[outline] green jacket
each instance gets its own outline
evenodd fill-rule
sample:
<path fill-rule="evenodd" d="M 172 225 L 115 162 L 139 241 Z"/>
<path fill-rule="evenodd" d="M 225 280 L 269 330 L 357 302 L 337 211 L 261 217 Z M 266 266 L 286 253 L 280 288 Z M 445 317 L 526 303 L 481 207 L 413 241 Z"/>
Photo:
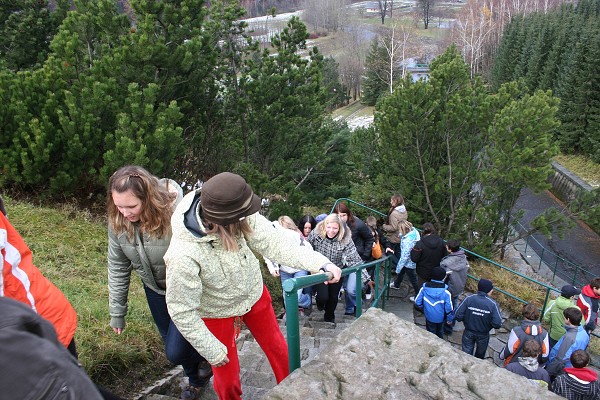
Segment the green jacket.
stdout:
<path fill-rule="evenodd" d="M 181 333 L 195 349 L 213 365 L 225 359 L 227 352 L 226 346 L 219 341 L 207 328 L 201 318 L 229 318 L 246 314 L 262 295 L 263 285 L 260 263 L 254 253 L 262 255 L 277 263 L 316 273 L 329 261 L 326 257 L 306 247 L 295 244 L 268 220 L 257 212 L 246 218 L 254 233 L 238 239 L 239 251 L 225 251 L 218 235 L 208 234 L 199 216 L 200 205 L 199 190 L 186 195 L 175 211 L 172 220 L 173 237 L 165 258 L 167 266 L 167 286 L 166 299 L 169 312 L 173 321 Z"/>
<path fill-rule="evenodd" d="M 564 327 L 565 323 L 563 312 L 566 308 L 573 307 L 578 308 L 571 299 L 566 298 L 562 296 L 556 297 L 556 299 L 549 303 L 544 313 L 543 321 L 549 325 L 549 335 L 553 340 L 558 341 L 566 332 Z"/>
<path fill-rule="evenodd" d="M 109 298 L 109 311 L 111 318 L 110 326 L 114 328 L 125 328 L 125 318 L 128 308 L 128 295 L 132 270 L 138 271 L 144 285 L 159 294 L 165 294 L 166 280 L 166 269 L 163 257 L 169 245 L 171 238 L 170 234 L 160 239 L 152 239 L 145 234 L 141 236 L 136 224 L 133 237 L 129 240 L 127 232 L 115 233 L 112 229 L 108 228 L 108 276 Z M 176 205 L 183 199 L 183 190 L 175 181 L 167 179 L 161 179 L 162 185 L 168 182 L 170 190 L 177 190 Z"/>

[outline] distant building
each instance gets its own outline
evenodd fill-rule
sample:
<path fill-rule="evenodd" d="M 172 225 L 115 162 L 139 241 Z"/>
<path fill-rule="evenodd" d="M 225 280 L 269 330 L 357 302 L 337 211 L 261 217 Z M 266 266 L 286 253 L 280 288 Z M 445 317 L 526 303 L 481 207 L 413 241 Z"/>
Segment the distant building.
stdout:
<path fill-rule="evenodd" d="M 420 80 L 428 81 L 429 77 L 429 64 L 413 64 L 406 67 L 406 72 L 410 73 L 412 78 L 413 82 Z"/>

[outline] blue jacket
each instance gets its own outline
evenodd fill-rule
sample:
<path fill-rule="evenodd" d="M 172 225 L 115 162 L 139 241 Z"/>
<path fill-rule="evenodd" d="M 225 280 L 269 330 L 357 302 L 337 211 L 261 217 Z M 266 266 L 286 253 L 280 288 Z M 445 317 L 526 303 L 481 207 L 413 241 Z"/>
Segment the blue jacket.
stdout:
<path fill-rule="evenodd" d="M 585 350 L 589 343 L 590 337 L 583 326 L 579 326 L 565 325 L 566 332 L 550 351 L 548 362 L 552 362 L 555 360 L 568 360 L 565 367 L 572 367 L 570 360 L 571 354 L 576 350 Z"/>
<path fill-rule="evenodd" d="M 502 324 L 502 317 L 499 309 L 497 303 L 484 292 L 479 291 L 477 294 L 470 295 L 463 300 L 457 308 L 455 314 L 456 321 L 464 321 L 465 330 L 483 334 L 487 334 L 493 328 L 500 328 Z"/>
<path fill-rule="evenodd" d="M 433 280 L 424 284 L 423 285 L 415 299 L 415 305 L 424 309 L 425 318 L 429 321 L 435 323 L 443 322 L 446 317 L 448 322 L 454 321 L 454 317 L 450 292 L 447 290 L 448 286 L 441 281 Z"/>

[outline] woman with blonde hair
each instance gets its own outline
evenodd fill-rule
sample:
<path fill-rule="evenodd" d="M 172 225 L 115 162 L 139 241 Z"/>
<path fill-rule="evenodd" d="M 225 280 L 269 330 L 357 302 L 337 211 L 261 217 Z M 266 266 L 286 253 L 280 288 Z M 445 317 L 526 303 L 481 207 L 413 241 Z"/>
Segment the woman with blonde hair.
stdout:
<path fill-rule="evenodd" d="M 226 171 L 207 180 L 200 189 L 186 195 L 176 209 L 172 219 L 173 238 L 165 257 L 167 265 L 167 305 L 173 320 L 184 336 L 212 365 L 215 391 L 220 399 L 240 399 L 242 395 L 239 361 L 235 341 L 243 322 L 265 353 L 274 373 L 277 383 L 281 382 L 289 373 L 287 345 L 274 314 L 271 297 L 262 279 L 261 268 L 257 255 L 268 258 L 278 263 L 314 273 L 331 272 L 333 276 L 328 283 L 339 282 L 341 271 L 326 258 L 304 246 L 296 245 L 260 213 L 261 200 L 241 176 Z"/>
<path fill-rule="evenodd" d="M 163 340 L 167 357 L 173 364 L 181 364 L 189 380 L 189 385 L 181 394 L 181 399 L 194 399 L 198 397 L 200 390 L 209 380 L 212 374 L 211 369 L 206 361 L 183 337 L 172 322 L 168 312 L 165 298 L 166 284 L 166 267 L 163 259 L 171 239 L 171 217 L 174 207 L 183 197 L 182 189 L 175 181 L 168 179 L 158 179 L 141 166 L 125 166 L 116 171 L 109 180 L 107 202 L 109 243 L 108 248 L 108 273 L 110 325 L 117 334 L 121 334 L 125 328 L 125 318 L 128 308 L 127 302 L 132 270 L 140 274 L 148 304 L 155 323 Z"/>
<path fill-rule="evenodd" d="M 329 260 L 340 268 L 351 267 L 362 263 L 363 261 L 358 252 L 352 239 L 352 234 L 350 229 L 338 214 L 330 214 L 322 221 L 317 226 L 309 235 L 308 240 L 312 245 L 314 250 L 326 256 Z M 331 285 L 317 285 L 317 306 L 319 310 L 325 310 L 324 319 L 327 322 L 335 322 L 335 318 L 334 314 L 338 301 L 338 297 L 341 286 L 341 282 Z M 362 274 L 363 281 L 368 281 L 370 277 L 364 268 Z"/>
<path fill-rule="evenodd" d="M 399 222 L 400 256 L 396 268 L 396 279 L 389 285 L 393 289 L 399 289 L 405 274 L 408 274 L 409 280 L 416 295 L 409 297 L 412 302 L 415 298 L 419 291 L 418 281 L 415 269 L 417 265 L 410 259 L 410 252 L 416 242 L 420 240 L 420 235 L 418 231 L 409 221 L 404 220 Z"/>
<path fill-rule="evenodd" d="M 295 244 L 301 246 L 306 246 L 312 250 L 312 246 L 304 237 L 293 220 L 289 216 L 283 215 L 278 218 L 273 224 L 276 228 L 281 228 L 283 233 Z M 294 268 L 276 263 L 265 257 L 265 262 L 270 273 L 276 277 L 280 277 L 282 286 L 287 279 L 300 277 L 308 275 L 308 271 Z M 300 315 L 304 315 L 304 311 L 310 309 L 312 305 L 312 297 L 310 293 L 310 288 L 298 289 L 298 311 Z"/>

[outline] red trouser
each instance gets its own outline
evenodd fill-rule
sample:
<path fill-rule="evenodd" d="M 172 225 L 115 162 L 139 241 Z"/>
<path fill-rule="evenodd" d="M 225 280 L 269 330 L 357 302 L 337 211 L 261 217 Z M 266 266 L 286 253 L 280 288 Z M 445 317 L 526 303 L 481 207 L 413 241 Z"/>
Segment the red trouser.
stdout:
<path fill-rule="evenodd" d="M 247 314 L 243 315 L 242 319 L 259 345 L 266 355 L 275 375 L 277 383 L 281 382 L 289 373 L 288 350 L 286 341 L 279 327 L 273 310 L 271 297 L 266 287 L 263 285 L 263 292 L 261 297 L 253 306 Z M 234 317 L 218 319 L 203 319 L 208 329 L 219 341 L 227 346 L 227 355 L 229 362 L 221 367 L 212 367 L 215 391 L 221 400 L 240 399 L 242 394 L 240 378 L 240 368 L 235 339 Z"/>

